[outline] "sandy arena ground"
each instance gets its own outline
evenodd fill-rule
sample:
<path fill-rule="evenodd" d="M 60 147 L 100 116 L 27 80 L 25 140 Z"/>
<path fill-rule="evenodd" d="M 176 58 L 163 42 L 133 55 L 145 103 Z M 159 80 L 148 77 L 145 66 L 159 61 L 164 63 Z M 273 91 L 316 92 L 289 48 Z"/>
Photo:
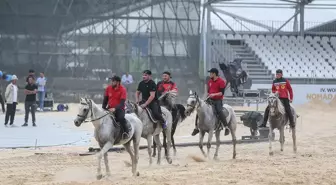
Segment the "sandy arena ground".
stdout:
<path fill-rule="evenodd" d="M 100 181 L 95 181 L 96 168 L 97 164 L 95 155 L 82 157 L 73 154 L 87 151 L 87 147 L 62 147 L 44 148 L 36 150 L 28 149 L 4 150 L 0 151 L 0 185 L 40 185 L 44 184 L 63 185 L 73 185 L 88 184 L 92 185 L 125 184 L 142 184 L 146 185 L 155 184 L 186 184 L 190 185 L 197 184 L 210 184 L 217 185 L 221 184 L 258 185 L 262 184 L 269 185 L 275 184 L 279 185 L 300 184 L 306 185 L 313 184 L 336 184 L 336 138 L 335 103 L 325 104 L 314 102 L 296 109 L 301 116 L 297 123 L 298 154 L 293 154 L 291 135 L 287 129 L 286 134 L 285 152 L 281 153 L 279 142 L 273 142 L 274 156 L 268 156 L 268 143 L 243 144 L 237 145 L 237 159 L 232 161 L 232 145 L 221 145 L 219 156 L 219 161 L 208 160 L 204 162 L 195 162 L 190 156 L 202 156 L 198 147 L 177 148 L 178 152 L 171 166 L 164 159 L 160 166 L 154 164 L 149 167 L 147 150 L 141 150 L 138 169 L 140 177 L 131 177 L 131 168 L 126 166 L 124 161 L 130 161 L 128 153 L 109 153 L 109 161 L 112 173 L 112 177 L 107 177 Z M 179 126 L 176 135 L 176 143 L 198 141 L 198 137 L 181 137 L 189 136 L 193 128 L 194 116 L 191 116 Z M 239 125 L 237 131 L 238 139 L 249 133 L 248 128 Z M 69 119 L 69 127 L 77 129 L 93 130 L 89 123 L 81 128 L 76 128 Z M 76 115 L 75 111 L 64 113 L 49 113 L 52 114 L 71 114 Z M 35 155 L 34 152 L 51 152 L 43 155 Z M 225 138 L 222 133 L 222 140 L 230 140 L 231 136 Z M 211 152 L 211 159 L 215 150 L 213 145 Z M 102 165 L 103 174 L 105 174 L 104 164 Z M 142 143 L 146 143 L 143 138 Z M 275 136 L 278 137 L 278 131 Z"/>

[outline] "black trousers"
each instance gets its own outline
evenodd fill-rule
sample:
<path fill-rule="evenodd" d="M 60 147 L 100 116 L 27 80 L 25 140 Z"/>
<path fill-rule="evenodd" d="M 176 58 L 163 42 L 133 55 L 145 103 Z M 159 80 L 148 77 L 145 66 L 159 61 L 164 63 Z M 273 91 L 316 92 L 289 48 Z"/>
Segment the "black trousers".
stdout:
<path fill-rule="evenodd" d="M 5 119 L 5 124 L 6 126 L 9 120 L 10 117 L 10 124 L 11 126 L 14 122 L 14 119 L 15 115 L 17 102 L 13 102 L 12 104 L 7 104 Z"/>
<path fill-rule="evenodd" d="M 166 122 L 165 121 L 162 115 L 162 111 L 158 101 L 153 100 L 148 106 L 148 108 L 152 111 L 154 118 L 161 122 L 162 124 Z"/>
<path fill-rule="evenodd" d="M 289 99 L 287 98 L 279 98 L 281 102 L 282 102 L 285 109 L 285 111 L 289 119 L 290 124 L 294 124 L 294 120 L 290 105 Z M 265 111 L 264 118 L 264 124 L 266 124 L 269 116 L 269 113 L 270 109 L 268 105 Z"/>
<path fill-rule="evenodd" d="M 228 126 L 225 115 L 224 116 L 223 109 L 223 104 L 222 100 L 211 100 L 212 102 L 213 107 L 215 111 L 215 113 L 223 124 L 225 125 L 223 126 Z"/>
<path fill-rule="evenodd" d="M 125 132 L 129 131 L 128 130 L 126 126 L 125 111 L 123 109 L 119 108 L 120 109 L 116 109 L 114 113 L 115 117 L 116 117 L 116 121 L 118 121 L 122 127 L 124 131 Z"/>
<path fill-rule="evenodd" d="M 3 98 L 1 94 L 0 95 L 0 101 L 3 114 L 4 112 L 5 114 L 5 107 Z"/>
<path fill-rule="evenodd" d="M 26 101 L 25 104 L 25 116 L 24 120 L 26 124 L 28 121 L 29 116 L 29 112 L 31 111 L 32 117 L 32 122 L 35 123 L 36 119 L 35 114 L 37 105 L 35 101 Z"/>

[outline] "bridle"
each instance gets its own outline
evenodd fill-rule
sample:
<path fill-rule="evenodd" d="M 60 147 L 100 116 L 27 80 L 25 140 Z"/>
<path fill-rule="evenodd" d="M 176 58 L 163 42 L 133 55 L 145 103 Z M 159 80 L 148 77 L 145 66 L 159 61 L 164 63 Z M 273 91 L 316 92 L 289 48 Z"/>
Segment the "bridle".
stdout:
<path fill-rule="evenodd" d="M 91 122 L 99 120 L 106 116 L 110 114 L 109 112 L 108 112 L 102 116 L 101 116 L 97 118 L 92 119 L 93 115 L 93 110 L 92 101 L 85 98 L 86 103 L 82 102 L 79 103 L 82 105 L 88 105 L 89 107 L 89 109 L 84 109 L 84 115 L 77 114 L 77 117 L 82 118 L 78 121 L 83 122 Z M 90 114 L 91 120 L 85 120 L 89 117 L 88 114 L 90 112 L 91 112 L 91 116 Z"/>

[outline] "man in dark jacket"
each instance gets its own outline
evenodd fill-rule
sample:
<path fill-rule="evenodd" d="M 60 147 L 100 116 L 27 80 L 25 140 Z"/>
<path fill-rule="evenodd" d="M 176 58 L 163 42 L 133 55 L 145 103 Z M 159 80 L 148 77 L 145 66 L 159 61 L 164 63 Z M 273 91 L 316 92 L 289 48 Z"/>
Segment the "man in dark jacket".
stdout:
<path fill-rule="evenodd" d="M 292 102 L 293 98 L 293 91 L 289 81 L 287 79 L 283 78 L 283 73 L 281 69 L 277 69 L 279 70 L 276 70 L 276 78 L 273 82 L 272 87 L 272 91 L 273 93 L 278 92 L 279 96 L 279 98 L 283 104 L 287 115 L 289 119 L 290 125 L 293 129 L 295 127 L 293 115 L 291 111 L 290 102 Z M 268 106 L 265 111 L 263 124 L 259 127 L 266 127 L 267 121 L 268 121 L 269 113 L 270 110 Z"/>
<path fill-rule="evenodd" d="M 37 86 L 34 82 L 34 80 L 32 76 L 29 76 L 28 79 L 28 83 L 25 87 L 24 93 L 26 94 L 25 103 L 25 115 L 23 127 L 28 126 L 27 121 L 28 123 L 29 112 L 31 112 L 33 125 L 35 128 L 36 124 L 35 112 L 36 110 L 36 95 L 38 87 Z"/>

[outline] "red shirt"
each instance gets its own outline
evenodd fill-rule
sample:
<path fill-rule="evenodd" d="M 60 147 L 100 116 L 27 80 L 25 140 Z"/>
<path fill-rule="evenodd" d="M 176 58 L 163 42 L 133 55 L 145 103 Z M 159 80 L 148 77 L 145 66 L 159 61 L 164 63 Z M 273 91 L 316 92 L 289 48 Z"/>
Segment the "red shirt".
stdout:
<path fill-rule="evenodd" d="M 121 100 L 126 100 L 127 96 L 127 92 L 125 88 L 121 85 L 118 87 L 114 88 L 110 85 L 106 88 L 105 92 L 105 96 L 108 96 L 108 108 L 114 108 L 118 105 L 120 104 Z M 125 104 L 122 108 L 123 109 L 125 108 Z"/>
<path fill-rule="evenodd" d="M 274 79 L 272 86 L 272 91 L 273 93 L 278 92 L 279 96 L 279 98 L 289 98 L 289 100 L 293 101 L 293 91 L 289 81 L 286 79 L 284 78 Z"/>
<path fill-rule="evenodd" d="M 160 81 L 157 85 L 157 89 L 160 97 L 162 94 L 162 93 L 172 90 L 176 91 L 176 92 L 178 91 L 177 87 L 175 83 L 171 81 L 166 82 L 162 81 Z"/>
<path fill-rule="evenodd" d="M 221 92 L 221 89 L 224 89 L 226 85 L 225 81 L 221 78 L 219 76 L 216 80 L 210 79 L 208 82 L 208 93 L 210 94 L 214 93 L 218 93 Z M 224 98 L 224 94 L 220 96 L 215 96 L 211 98 L 217 100 L 222 100 Z"/>

